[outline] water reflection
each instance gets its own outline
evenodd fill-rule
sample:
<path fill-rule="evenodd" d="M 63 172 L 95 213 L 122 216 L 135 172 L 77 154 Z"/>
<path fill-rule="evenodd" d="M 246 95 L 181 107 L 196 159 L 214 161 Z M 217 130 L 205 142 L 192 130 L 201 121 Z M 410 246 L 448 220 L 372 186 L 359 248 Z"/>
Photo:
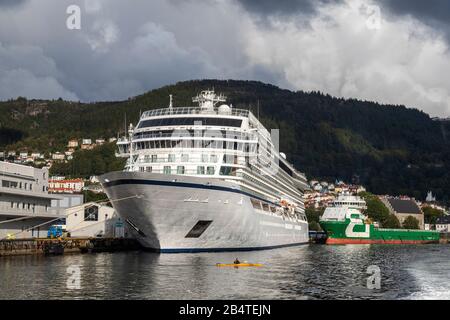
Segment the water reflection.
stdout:
<path fill-rule="evenodd" d="M 207 299 L 368 299 L 449 298 L 450 284 L 449 260 L 450 251 L 448 246 L 332 246 L 311 245 L 278 250 L 232 253 L 173 254 L 161 255 L 143 252 L 90 254 L 55 257 L 24 256 L 0 258 L 0 298 L 6 299 Z M 381 290 L 371 290 L 367 289 L 367 269 L 372 264 L 381 268 Z M 68 276 L 67 270 L 68 266 L 79 266 L 81 273 L 81 290 L 68 289 L 66 284 Z M 215 263 L 229 263 L 237 257 L 241 260 L 264 264 L 263 268 L 216 268 Z"/>

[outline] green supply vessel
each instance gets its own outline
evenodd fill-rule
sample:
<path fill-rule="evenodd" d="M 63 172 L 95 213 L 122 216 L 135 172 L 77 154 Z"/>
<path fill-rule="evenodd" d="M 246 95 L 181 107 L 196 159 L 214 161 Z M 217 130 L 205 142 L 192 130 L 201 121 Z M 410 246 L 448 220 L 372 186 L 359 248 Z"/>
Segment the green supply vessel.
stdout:
<path fill-rule="evenodd" d="M 417 244 L 438 243 L 440 238 L 440 232 L 423 230 L 391 229 L 385 229 L 376 227 L 362 212 L 366 208 L 365 203 L 360 197 L 347 195 L 341 195 L 334 201 L 332 206 L 326 209 L 320 221 L 321 228 L 326 232 L 328 237 L 326 243 L 331 245 L 336 244 Z"/>

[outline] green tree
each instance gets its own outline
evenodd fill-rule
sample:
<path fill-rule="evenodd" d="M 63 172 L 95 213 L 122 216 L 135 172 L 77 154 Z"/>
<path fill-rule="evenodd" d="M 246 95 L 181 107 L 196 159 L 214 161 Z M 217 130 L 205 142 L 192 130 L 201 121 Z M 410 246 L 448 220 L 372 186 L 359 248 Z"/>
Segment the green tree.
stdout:
<path fill-rule="evenodd" d="M 398 218 L 393 214 L 389 214 L 387 218 L 385 220 L 383 224 L 383 226 L 384 228 L 397 229 L 401 228 L 401 224 Z"/>
<path fill-rule="evenodd" d="M 51 167 L 50 172 L 53 175 L 63 175 L 69 177 L 82 177 L 87 178 L 92 175 L 100 175 L 109 172 L 122 170 L 126 161 L 121 158 L 116 158 L 115 153 L 116 147 L 114 143 L 108 143 L 90 150 L 79 150 L 74 153 L 73 159 L 65 163 L 56 163 Z"/>
<path fill-rule="evenodd" d="M 404 221 L 403 224 L 403 228 L 408 229 L 414 230 L 418 230 L 419 228 L 419 222 L 416 218 L 412 216 L 408 216 Z"/>
<path fill-rule="evenodd" d="M 349 181 L 356 175 L 364 185 L 375 193 L 396 195 L 407 194 L 422 200 L 431 186 L 437 197 L 445 203 L 450 204 L 450 195 L 447 191 L 450 179 L 450 122 L 435 121 L 424 112 L 402 106 L 386 105 L 353 99 L 336 98 L 319 92 L 308 92 L 284 90 L 269 84 L 253 81 L 215 80 L 195 80 L 162 87 L 123 101 L 83 103 L 59 100 L 39 100 L 20 98 L 0 102 L 0 148 L 4 150 L 23 150 L 45 152 L 64 151 L 70 138 L 106 138 L 125 133 L 124 118 L 136 125 L 141 111 L 155 109 L 168 104 L 168 95 L 173 93 L 175 106 L 191 105 L 193 96 L 206 88 L 214 88 L 228 97 L 228 103 L 238 108 L 252 110 L 268 128 L 280 128 L 280 150 L 287 153 L 288 159 L 299 169 L 311 177 L 322 180 L 333 180 L 337 178 Z M 91 175 L 95 172 L 111 171 L 110 165 L 115 162 L 94 160 L 90 157 L 80 157 L 84 165 L 72 163 L 68 166 L 58 166 L 69 175 Z M 387 217 L 381 212 L 372 212 L 379 221 Z"/>
<path fill-rule="evenodd" d="M 425 223 L 431 224 L 435 224 L 437 219 L 438 218 L 444 216 L 444 212 L 441 210 L 433 208 L 429 206 L 427 206 L 422 209 L 422 210 L 424 213 L 424 219 Z"/>
<path fill-rule="evenodd" d="M 375 195 L 368 192 L 362 192 L 358 195 L 366 201 L 367 208 L 364 213 L 373 221 L 378 222 L 384 227 L 395 225 L 395 219 L 392 218 L 390 212 L 381 200 Z M 400 226 L 400 223 L 397 224 Z"/>
<path fill-rule="evenodd" d="M 309 231 L 322 231 L 322 228 L 321 228 L 319 223 L 315 221 L 311 221 L 310 223 L 309 221 Z"/>
<path fill-rule="evenodd" d="M 319 222 L 320 218 L 323 214 L 324 210 L 324 208 L 319 209 L 315 209 L 315 208 L 310 207 L 305 209 L 305 213 L 307 217 L 309 225 L 309 230 L 314 231 L 319 231 L 323 230 L 320 227 Z"/>
<path fill-rule="evenodd" d="M 83 192 L 84 196 L 84 201 L 85 203 L 92 202 L 107 201 L 108 199 L 107 195 L 104 193 L 95 193 L 91 191 L 88 190 Z M 108 204 L 109 206 L 109 203 Z"/>

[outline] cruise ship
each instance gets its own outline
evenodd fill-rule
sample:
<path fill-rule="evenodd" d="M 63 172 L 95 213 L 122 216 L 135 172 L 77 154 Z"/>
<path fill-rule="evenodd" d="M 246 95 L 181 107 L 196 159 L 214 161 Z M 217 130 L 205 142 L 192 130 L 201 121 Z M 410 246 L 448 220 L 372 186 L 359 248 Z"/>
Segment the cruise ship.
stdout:
<path fill-rule="evenodd" d="M 201 91 L 192 101 L 199 105 L 195 107 L 174 107 L 171 96 L 167 107 L 143 112 L 136 127 L 130 124 L 127 136 L 119 138 L 117 156 L 126 157 L 127 161 L 123 171 L 107 173 L 99 179 L 113 206 L 120 216 L 129 224 L 134 235 L 145 248 L 162 252 L 232 251 L 270 249 L 308 243 L 308 226 L 302 195 L 308 187 L 305 175 L 295 169 L 278 150 L 278 134 L 269 132 L 249 110 L 234 108 L 226 103 L 226 97 L 211 90 Z"/>

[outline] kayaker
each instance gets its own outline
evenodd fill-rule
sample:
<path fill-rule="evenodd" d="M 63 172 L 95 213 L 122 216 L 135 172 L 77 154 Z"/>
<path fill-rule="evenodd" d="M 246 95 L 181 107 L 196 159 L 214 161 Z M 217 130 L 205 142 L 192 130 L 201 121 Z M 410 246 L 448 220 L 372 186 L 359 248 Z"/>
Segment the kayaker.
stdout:
<path fill-rule="evenodd" d="M 240 264 L 240 262 L 237 257 L 234 262 L 234 264 Z"/>

